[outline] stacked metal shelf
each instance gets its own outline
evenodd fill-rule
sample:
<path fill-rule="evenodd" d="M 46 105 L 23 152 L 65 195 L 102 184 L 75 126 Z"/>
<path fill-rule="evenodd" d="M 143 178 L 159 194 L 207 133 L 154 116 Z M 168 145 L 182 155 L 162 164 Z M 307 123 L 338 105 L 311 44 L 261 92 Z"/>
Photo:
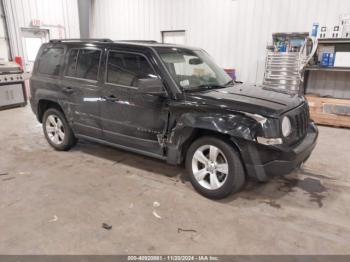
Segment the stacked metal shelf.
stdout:
<path fill-rule="evenodd" d="M 298 92 L 301 81 L 300 70 L 302 60 L 299 52 L 293 52 L 285 53 L 268 51 L 266 57 L 265 72 L 264 76 L 263 85 L 277 87 Z"/>
<path fill-rule="evenodd" d="M 301 93 L 305 95 L 309 102 L 311 117 L 316 123 L 326 125 L 346 127 L 350 128 L 350 67 L 321 67 L 318 63 L 307 66 L 305 69 L 305 79 L 302 91 Z M 315 56 L 315 60 L 319 60 L 322 46 L 333 46 L 335 53 L 340 52 L 350 52 L 350 39 L 341 39 L 319 39 L 318 53 Z"/>

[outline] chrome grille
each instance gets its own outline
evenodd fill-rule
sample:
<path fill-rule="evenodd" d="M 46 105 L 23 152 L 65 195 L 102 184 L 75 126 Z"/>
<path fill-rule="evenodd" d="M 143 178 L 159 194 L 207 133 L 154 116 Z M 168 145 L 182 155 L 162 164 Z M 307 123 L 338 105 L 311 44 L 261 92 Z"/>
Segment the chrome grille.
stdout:
<path fill-rule="evenodd" d="M 297 135 L 297 138 L 303 138 L 305 135 L 307 131 L 307 127 L 309 120 L 309 114 L 308 110 L 305 110 L 305 107 L 300 113 L 295 115 L 294 120 L 296 124 L 295 126 Z"/>
<path fill-rule="evenodd" d="M 307 128 L 310 120 L 309 113 L 309 109 L 307 103 L 305 103 L 300 106 L 286 113 L 286 115 L 290 118 L 292 126 L 292 133 L 289 137 L 285 138 L 285 142 L 289 144 L 293 144 L 298 142 L 299 141 L 303 138 L 304 138 L 307 132 Z"/>

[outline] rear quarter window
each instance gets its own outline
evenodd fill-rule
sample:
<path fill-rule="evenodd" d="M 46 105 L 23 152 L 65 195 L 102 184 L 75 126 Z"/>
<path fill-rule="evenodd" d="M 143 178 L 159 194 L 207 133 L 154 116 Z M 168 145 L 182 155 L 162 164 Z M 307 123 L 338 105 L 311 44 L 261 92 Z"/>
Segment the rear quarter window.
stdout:
<path fill-rule="evenodd" d="M 39 59 L 38 64 L 37 72 L 40 74 L 43 74 L 57 76 L 60 74 L 62 60 L 64 55 L 64 48 L 62 47 L 56 47 L 52 48 L 46 47 L 42 52 Z"/>

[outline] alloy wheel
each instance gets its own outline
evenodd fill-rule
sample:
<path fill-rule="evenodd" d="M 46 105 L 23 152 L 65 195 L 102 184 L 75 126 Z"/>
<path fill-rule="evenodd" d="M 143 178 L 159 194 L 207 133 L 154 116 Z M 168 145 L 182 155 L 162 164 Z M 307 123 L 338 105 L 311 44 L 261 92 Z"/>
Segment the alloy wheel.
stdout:
<path fill-rule="evenodd" d="M 57 145 L 63 143 L 65 136 L 65 132 L 63 124 L 61 120 L 57 115 L 52 114 L 48 116 L 46 120 L 45 127 L 47 135 L 51 142 Z"/>
<path fill-rule="evenodd" d="M 222 151 L 218 147 L 211 145 L 203 145 L 197 149 L 193 155 L 192 162 L 192 171 L 195 178 L 200 185 L 205 188 L 211 190 L 215 190 L 220 188 L 225 182 L 228 176 L 229 167 L 226 157 Z"/>

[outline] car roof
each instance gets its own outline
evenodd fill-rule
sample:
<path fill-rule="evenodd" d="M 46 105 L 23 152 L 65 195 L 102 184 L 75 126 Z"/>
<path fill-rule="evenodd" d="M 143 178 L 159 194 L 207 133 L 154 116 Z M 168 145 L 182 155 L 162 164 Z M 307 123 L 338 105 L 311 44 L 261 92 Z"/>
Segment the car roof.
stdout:
<path fill-rule="evenodd" d="M 117 44 L 121 43 L 122 44 L 128 44 L 131 46 L 136 46 L 134 45 L 146 47 L 161 48 L 178 48 L 192 50 L 200 50 L 200 48 L 193 47 L 191 46 L 175 44 L 164 43 L 160 43 L 155 41 L 136 41 L 130 40 L 126 41 L 122 40 L 123 41 L 116 41 L 113 43 Z"/>
<path fill-rule="evenodd" d="M 156 49 L 161 48 L 178 48 L 190 50 L 200 50 L 200 48 L 193 47 L 184 45 L 171 44 L 165 43 L 160 43 L 156 41 L 152 40 L 121 40 L 113 41 L 109 39 L 54 39 L 49 41 L 51 42 L 49 43 L 56 43 L 76 45 L 95 44 L 111 46 L 135 47 L 154 48 Z"/>

